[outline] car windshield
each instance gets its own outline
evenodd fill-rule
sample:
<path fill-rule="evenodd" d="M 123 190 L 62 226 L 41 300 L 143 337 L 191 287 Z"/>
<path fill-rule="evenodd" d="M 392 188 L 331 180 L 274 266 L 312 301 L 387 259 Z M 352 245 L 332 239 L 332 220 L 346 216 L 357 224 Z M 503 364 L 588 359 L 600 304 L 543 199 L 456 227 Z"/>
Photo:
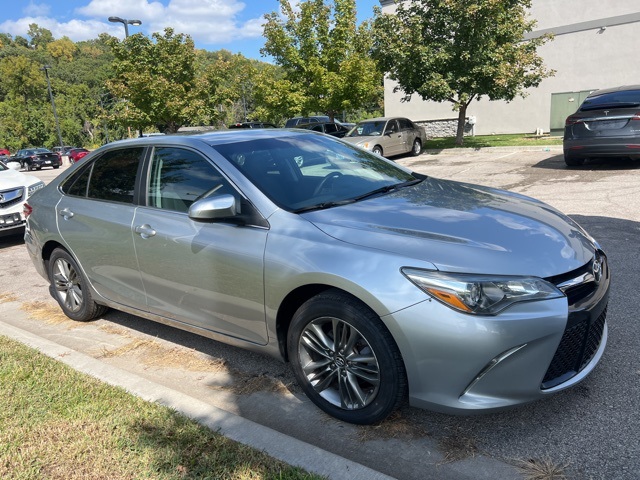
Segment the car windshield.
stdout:
<path fill-rule="evenodd" d="M 33 150 L 33 153 L 39 154 L 42 153 L 53 153 L 49 150 L 44 148 L 37 148 Z"/>
<path fill-rule="evenodd" d="M 608 108 L 628 108 L 640 106 L 640 90 L 626 90 L 606 93 L 586 98 L 580 108 L 581 111 L 594 110 Z"/>
<path fill-rule="evenodd" d="M 417 182 L 420 178 L 400 166 L 379 157 L 330 137 L 311 133 L 272 138 L 261 138 L 255 140 L 212 146 L 277 205 L 289 211 L 297 212 L 317 208 L 325 208 L 361 200 L 373 194 L 383 194 L 397 187 Z"/>
<path fill-rule="evenodd" d="M 9 169 L 5 164 L 4 162 L 0 161 L 0 171 L 2 171 L 9 170 Z"/>
<path fill-rule="evenodd" d="M 361 122 L 351 129 L 346 135 L 347 137 L 370 136 L 381 136 L 384 131 L 386 121 L 367 121 L 365 122 Z"/>

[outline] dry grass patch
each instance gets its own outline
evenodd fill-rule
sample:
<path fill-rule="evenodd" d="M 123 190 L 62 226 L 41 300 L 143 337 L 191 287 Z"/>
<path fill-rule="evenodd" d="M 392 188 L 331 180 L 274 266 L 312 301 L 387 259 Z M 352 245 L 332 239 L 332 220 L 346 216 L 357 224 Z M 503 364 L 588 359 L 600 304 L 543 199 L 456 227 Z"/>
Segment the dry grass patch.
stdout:
<path fill-rule="evenodd" d="M 444 437 L 439 440 L 439 447 L 444 456 L 443 464 L 455 462 L 468 458 L 473 458 L 479 454 L 479 450 L 474 439 L 459 432 L 455 434 Z"/>
<path fill-rule="evenodd" d="M 5 303 L 19 301 L 18 296 L 12 293 L 0 293 L 0 303 Z"/>
<path fill-rule="evenodd" d="M 401 439 L 405 439 L 410 440 L 424 437 L 429 434 L 422 426 L 418 425 L 411 419 L 402 415 L 402 412 L 396 411 L 379 424 L 364 426 L 358 426 L 359 440 L 363 442 L 374 440 Z"/>
<path fill-rule="evenodd" d="M 220 359 L 207 359 L 194 351 L 176 347 L 168 348 L 153 340 L 134 339 L 134 340 L 114 350 L 110 350 L 104 349 L 101 358 L 108 358 L 119 357 L 127 355 L 132 355 L 139 359 L 143 364 L 152 367 L 169 367 L 186 369 L 190 371 L 201 371 L 218 373 L 227 370 L 225 361 Z M 125 336 L 132 338 L 129 334 Z"/>
<path fill-rule="evenodd" d="M 518 461 L 517 466 L 523 474 L 526 480 L 566 480 L 565 470 L 569 464 L 558 465 L 548 458 L 536 459 L 535 458 L 524 461 Z"/>
<path fill-rule="evenodd" d="M 79 322 L 73 320 L 66 316 L 60 309 L 58 305 L 42 301 L 35 301 L 31 302 L 26 302 L 22 304 L 21 309 L 30 315 L 30 317 L 34 319 L 43 321 L 48 324 L 55 325 L 65 325 L 71 328 L 76 328 L 79 324 Z"/>
<path fill-rule="evenodd" d="M 251 375 L 238 372 L 234 372 L 233 375 L 234 380 L 232 385 L 228 387 L 218 387 L 222 389 L 228 389 L 237 395 L 245 395 L 253 393 L 257 391 L 264 391 L 276 393 L 284 395 L 290 393 L 292 389 L 293 385 L 288 385 L 278 379 L 265 375 Z"/>

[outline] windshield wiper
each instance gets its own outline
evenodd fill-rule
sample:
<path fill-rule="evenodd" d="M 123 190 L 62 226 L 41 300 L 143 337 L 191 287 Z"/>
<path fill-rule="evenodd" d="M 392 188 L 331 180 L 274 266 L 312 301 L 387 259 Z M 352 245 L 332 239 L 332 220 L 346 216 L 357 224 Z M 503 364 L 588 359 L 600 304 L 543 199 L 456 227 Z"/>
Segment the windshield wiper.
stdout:
<path fill-rule="evenodd" d="M 356 202 L 354 199 L 347 199 L 347 200 L 323 202 L 294 210 L 293 213 L 301 213 L 316 210 L 320 210 L 348 204 Z"/>
<path fill-rule="evenodd" d="M 360 201 L 364 199 L 369 198 L 373 196 L 386 193 L 405 187 L 414 185 L 421 182 L 424 179 L 416 179 L 397 184 L 387 185 L 374 190 L 356 197 L 352 200 L 356 201 Z"/>

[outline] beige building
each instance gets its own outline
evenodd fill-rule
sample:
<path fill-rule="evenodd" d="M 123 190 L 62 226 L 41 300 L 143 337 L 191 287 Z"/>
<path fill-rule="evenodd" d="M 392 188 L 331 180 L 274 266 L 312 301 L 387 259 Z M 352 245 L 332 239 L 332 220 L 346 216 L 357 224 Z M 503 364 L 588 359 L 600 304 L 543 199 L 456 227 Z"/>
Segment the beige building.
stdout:
<path fill-rule="evenodd" d="M 532 36 L 550 32 L 555 33 L 555 39 L 538 50 L 548 68 L 556 70 L 555 76 L 543 80 L 539 87 L 530 89 L 525 99 L 518 97 L 512 102 L 482 100 L 472 102 L 467 111 L 468 117 L 475 117 L 475 133 L 481 135 L 496 133 L 525 133 L 539 130 L 561 134 L 566 116 L 574 112 L 586 94 L 595 89 L 640 83 L 640 0 L 533 0 L 530 14 L 538 23 Z M 402 93 L 392 93 L 396 83 L 386 79 L 385 84 L 385 115 L 403 115 L 417 122 L 457 118 L 449 103 L 425 102 L 415 95 L 410 102 L 401 102 Z M 381 0 L 383 13 L 392 13 L 395 9 L 393 0 Z"/>

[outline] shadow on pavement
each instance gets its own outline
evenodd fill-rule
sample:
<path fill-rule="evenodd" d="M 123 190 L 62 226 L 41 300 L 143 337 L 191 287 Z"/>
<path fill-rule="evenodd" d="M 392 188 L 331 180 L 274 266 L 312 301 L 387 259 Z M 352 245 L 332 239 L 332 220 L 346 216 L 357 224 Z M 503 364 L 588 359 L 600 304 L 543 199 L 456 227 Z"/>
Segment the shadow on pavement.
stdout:
<path fill-rule="evenodd" d="M 587 159 L 582 166 L 572 167 L 567 167 L 564 161 L 564 156 L 562 154 L 549 157 L 536 164 L 532 165 L 532 168 L 555 169 L 571 172 L 605 170 L 610 171 L 623 170 L 633 170 L 640 169 L 640 161 L 627 158 L 611 159 L 613 158 L 601 159 Z"/>

